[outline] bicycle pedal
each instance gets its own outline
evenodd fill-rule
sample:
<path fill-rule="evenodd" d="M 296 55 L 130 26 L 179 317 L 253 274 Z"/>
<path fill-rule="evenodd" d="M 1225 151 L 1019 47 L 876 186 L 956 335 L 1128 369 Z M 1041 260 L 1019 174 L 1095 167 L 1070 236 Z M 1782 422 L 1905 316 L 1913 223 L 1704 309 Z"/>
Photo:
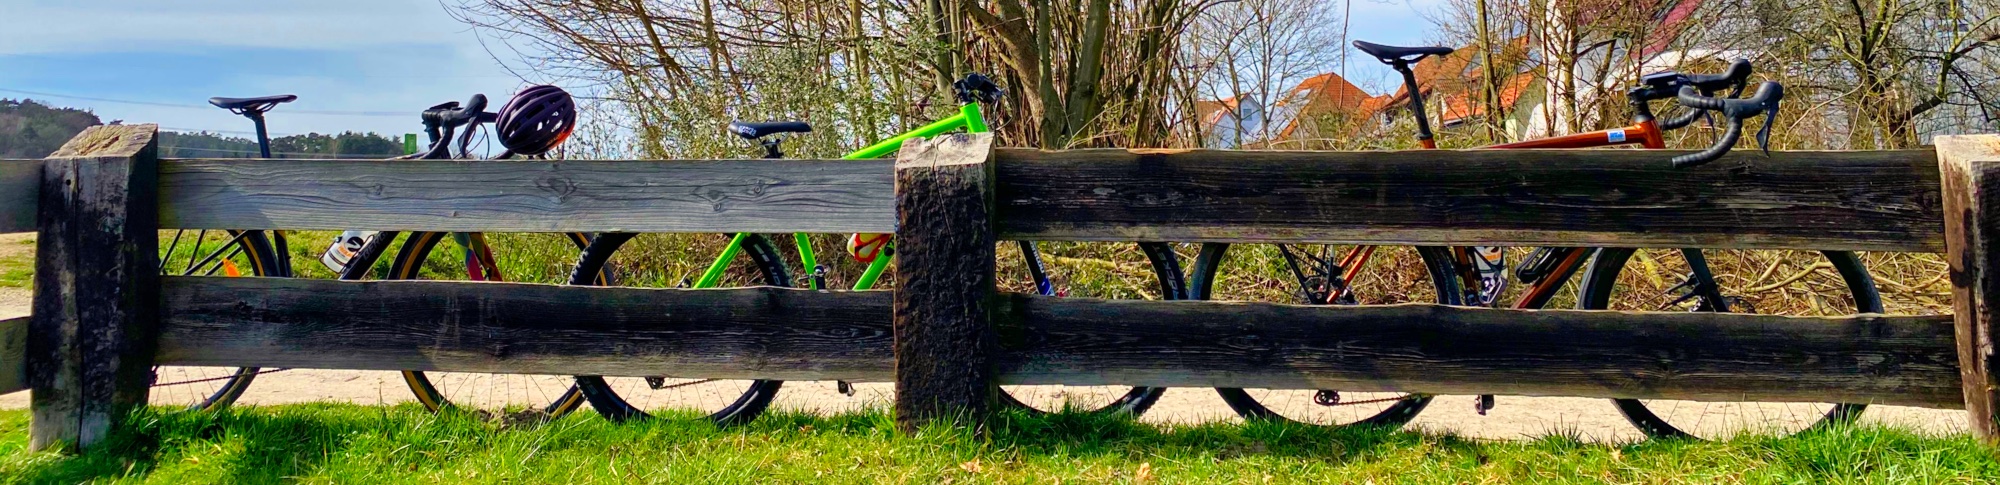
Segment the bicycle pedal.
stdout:
<path fill-rule="evenodd" d="M 1492 409 L 1496 406 L 1496 400 L 1494 395 L 1479 395 L 1475 403 L 1475 410 L 1479 415 L 1484 416 Z"/>
<path fill-rule="evenodd" d="M 836 381 L 837 392 L 846 396 L 851 397 L 855 396 L 856 393 L 852 385 L 846 381 Z"/>
<path fill-rule="evenodd" d="M 662 377 L 649 377 L 644 378 L 649 387 L 654 390 L 659 390 L 665 388 L 665 379 Z"/>

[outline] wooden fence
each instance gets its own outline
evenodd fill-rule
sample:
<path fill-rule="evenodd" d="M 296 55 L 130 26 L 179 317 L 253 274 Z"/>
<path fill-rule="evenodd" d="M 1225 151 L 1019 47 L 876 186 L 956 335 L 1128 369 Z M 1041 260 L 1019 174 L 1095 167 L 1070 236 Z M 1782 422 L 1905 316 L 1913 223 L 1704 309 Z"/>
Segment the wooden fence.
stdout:
<path fill-rule="evenodd" d="M 1054 152 L 992 148 L 990 135 L 957 135 L 907 143 L 898 160 L 498 161 L 157 160 L 153 125 L 94 126 L 47 160 L 0 162 L 0 232 L 40 230 L 34 309 L 20 353 L 18 319 L 0 324 L 0 391 L 33 387 L 33 446 L 89 444 L 103 437 L 123 407 L 145 402 L 147 370 L 155 364 L 896 382 L 896 419 L 909 426 L 947 417 L 984 416 L 994 383 L 1269 388 L 1744 401 L 1856 402 L 1967 409 L 1980 436 L 1995 438 L 1992 318 L 1986 300 L 2000 294 L 2000 251 L 1990 248 L 2000 216 L 2000 137 L 1944 137 L 1935 151 L 1739 153 L 1699 169 L 1669 169 L 1662 151 L 1237 152 L 1200 150 L 1085 150 Z M 1958 317 L 1861 315 L 1840 317 L 1464 308 L 1422 304 L 1333 307 L 1210 301 L 1117 301 L 996 293 L 994 245 L 1000 240 L 1310 242 L 1865 250 L 1949 253 Z M 852 292 L 762 288 L 683 290 L 498 283 L 163 277 L 153 272 L 158 228 L 438 230 L 500 232 L 894 232 L 898 289 Z"/>

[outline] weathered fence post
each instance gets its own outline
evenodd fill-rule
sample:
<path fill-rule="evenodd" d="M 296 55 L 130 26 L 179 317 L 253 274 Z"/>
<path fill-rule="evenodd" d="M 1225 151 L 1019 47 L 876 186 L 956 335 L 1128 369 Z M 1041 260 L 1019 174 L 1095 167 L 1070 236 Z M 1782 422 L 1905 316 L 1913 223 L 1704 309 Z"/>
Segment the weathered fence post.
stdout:
<path fill-rule="evenodd" d="M 897 219 L 895 258 L 898 280 L 893 300 L 896 408 L 898 425 L 909 432 L 933 420 L 964 420 L 961 424 L 981 428 L 995 392 L 991 354 L 997 346 L 991 325 L 990 302 L 995 290 L 995 235 L 992 222 L 992 134 L 978 133 L 909 140 L 902 148 L 896 166 L 895 186 Z"/>
<path fill-rule="evenodd" d="M 157 241 L 157 124 L 90 126 L 45 160 L 39 200 L 37 261 L 28 347 L 32 400 L 31 449 L 58 446 L 80 449 L 103 439 L 125 409 L 146 404 L 154 346 L 158 303 Z"/>
<path fill-rule="evenodd" d="M 1946 254 L 1953 290 L 1953 308 L 1956 324 L 1956 338 L 1965 404 L 1972 433 L 1989 442 L 2000 440 L 2000 420 L 1995 418 L 1995 403 L 2000 397 L 2000 383 L 1993 372 L 2000 370 L 1995 351 L 1995 317 L 1993 305 L 2000 304 L 2000 136 L 1990 135 L 1938 136 L 1935 141 L 1940 169 L 1944 210 Z"/>

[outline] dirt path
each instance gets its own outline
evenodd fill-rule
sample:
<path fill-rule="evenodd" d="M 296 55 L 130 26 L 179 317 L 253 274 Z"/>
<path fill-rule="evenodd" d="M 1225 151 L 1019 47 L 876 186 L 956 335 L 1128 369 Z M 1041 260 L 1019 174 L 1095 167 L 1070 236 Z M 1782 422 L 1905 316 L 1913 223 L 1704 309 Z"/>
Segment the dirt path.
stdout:
<path fill-rule="evenodd" d="M 1487 439 L 1530 439 L 1555 433 L 1572 434 L 1593 441 L 1625 441 L 1641 438 L 1607 400 L 1567 398 L 1501 397 L 1496 408 L 1483 416 L 1476 413 L 1472 396 L 1439 396 L 1411 425 L 1422 428 Z M 318 370 L 291 370 L 259 376 L 239 403 L 252 405 L 328 401 L 364 404 L 397 403 L 413 399 L 396 372 Z M 831 382 L 786 383 L 775 406 L 779 408 L 828 412 L 887 406 L 892 388 L 885 384 L 859 384 L 855 397 L 838 394 Z M 1143 417 L 1147 421 L 1166 423 L 1195 423 L 1238 419 L 1214 391 L 1206 389 L 1172 389 Z M 1864 415 L 1864 422 L 1882 422 L 1905 428 L 1938 433 L 1963 432 L 1966 426 L 1963 412 L 1894 407 L 1872 407 Z M 0 287 L 0 318 L 28 313 L 30 293 L 25 289 Z M 32 251 L 31 234 L 0 235 L 0 262 Z M 28 392 L 0 396 L 0 408 L 14 409 L 28 406 Z"/>

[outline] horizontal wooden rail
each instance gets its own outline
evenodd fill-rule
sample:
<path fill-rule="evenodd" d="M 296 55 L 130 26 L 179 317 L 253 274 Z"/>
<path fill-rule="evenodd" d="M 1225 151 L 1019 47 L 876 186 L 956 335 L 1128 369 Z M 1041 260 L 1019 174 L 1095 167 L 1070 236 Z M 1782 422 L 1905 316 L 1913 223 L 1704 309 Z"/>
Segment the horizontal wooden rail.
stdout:
<path fill-rule="evenodd" d="M 1489 394 L 1680 399 L 1718 401 L 1839 401 L 1955 408 L 1960 402 L 1950 316 L 1867 316 L 1816 318 L 1734 314 L 1489 309 L 1420 304 L 1328 307 L 1257 303 L 1061 299 L 1014 294 L 1000 328 L 1007 383 L 1120 384 L 1180 387 L 1255 387 L 1417 392 L 1436 394 Z"/>
<path fill-rule="evenodd" d="M 346 282 L 304 279 L 168 277 L 164 287 L 164 313 L 159 360 L 161 364 L 609 375 L 681 374 L 723 378 L 761 377 L 794 380 L 884 381 L 892 371 L 889 291 L 811 293 L 773 288 L 740 290 L 675 290 L 554 286 L 504 283 L 419 282 Z"/>
<path fill-rule="evenodd" d="M 26 344 L 29 325 L 29 315 L 7 318 L 0 318 L 0 395 L 27 389 Z"/>
<path fill-rule="evenodd" d="M 34 231 L 42 172 L 42 160 L 0 160 L 0 234 L 9 233 Z"/>
<path fill-rule="evenodd" d="M 1951 408 L 1962 404 L 1950 316 L 1877 316 L 1806 318 L 1758 315 L 1478 309 L 1434 306 L 1312 307 L 1262 303 L 1113 301 L 1010 295 L 995 304 L 1001 353 L 996 358 L 1001 383 L 1115 384 L 1184 387 L 1232 386 L 1712 400 L 1841 401 Z M 771 288 L 700 290 L 569 287 L 511 283 L 421 282 L 346 282 L 296 279 L 168 277 L 165 281 L 159 364 L 244 366 L 820 380 L 887 381 L 893 376 L 889 292 L 820 292 Z"/>
<path fill-rule="evenodd" d="M 1774 152 L 1768 157 L 1747 149 L 1700 168 L 1674 169 L 1666 161 L 1681 151 L 1597 150 L 1490 150 L 1366 152 L 1315 152 L 1111 149 L 1062 151 L 996 150 L 996 198 L 1000 238 L 1124 241 L 1319 242 L 1430 244 L 1463 243 L 1639 247 L 1792 248 L 1942 252 L 1943 225 L 1936 153 L 1930 150 L 1843 152 Z"/>
<path fill-rule="evenodd" d="M 515 232 L 890 232 L 894 229 L 890 160 L 843 161 L 795 160 L 648 161 L 442 160 L 437 161 L 188 159 L 161 163 L 161 227 L 193 229 L 343 229 Z"/>
<path fill-rule="evenodd" d="M 1004 239 L 1056 240 L 1400 243 L 1829 249 L 1941 252 L 1942 218 L 1935 153 L 1928 150 L 1840 152 L 1740 152 L 1705 167 L 1676 170 L 1664 161 L 1678 151 L 1594 150 L 1440 150 L 1385 152 L 1340 152 L 1109 150 L 1044 151 L 996 149 L 996 222 Z M 162 164 L 162 225 L 170 228 L 443 230 L 509 232 L 602 231 L 663 232 L 889 232 L 893 230 L 891 163 L 887 160 L 539 161 L 194 160 L 169 160 Z"/>

